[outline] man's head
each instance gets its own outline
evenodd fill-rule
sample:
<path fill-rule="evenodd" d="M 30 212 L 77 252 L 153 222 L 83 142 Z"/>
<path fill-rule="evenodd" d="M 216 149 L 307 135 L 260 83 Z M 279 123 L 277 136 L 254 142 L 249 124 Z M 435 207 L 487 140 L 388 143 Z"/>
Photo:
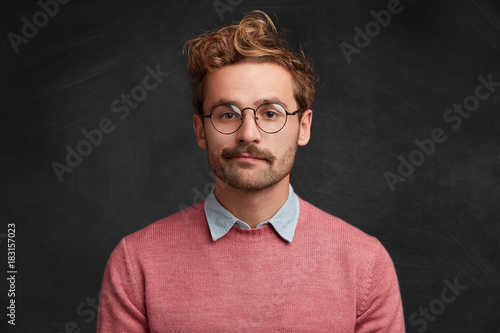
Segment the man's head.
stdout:
<path fill-rule="evenodd" d="M 314 93 L 315 75 L 311 65 L 303 55 L 297 57 L 287 49 L 277 35 L 276 29 L 267 15 L 261 12 L 253 12 L 248 15 L 236 26 L 225 27 L 216 32 L 207 33 L 186 43 L 185 50 L 189 56 L 188 71 L 193 82 L 194 104 L 198 111 L 193 118 L 198 144 L 208 150 L 209 161 L 217 177 L 232 188 L 249 191 L 265 189 L 279 183 L 286 184 L 289 180 L 289 174 L 294 163 L 297 145 L 305 145 L 309 141 L 312 112 L 310 108 Z"/>
<path fill-rule="evenodd" d="M 255 10 L 246 15 L 239 24 L 224 27 L 217 31 L 208 32 L 186 42 L 184 46 L 184 52 L 188 57 L 187 71 L 191 81 L 193 92 L 193 104 L 198 113 L 203 113 L 203 106 L 205 94 L 205 83 L 207 75 L 212 70 L 243 61 L 270 62 L 280 65 L 287 69 L 293 77 L 294 85 L 294 97 L 302 110 L 311 109 L 315 93 L 315 85 L 317 81 L 317 77 L 311 62 L 301 50 L 299 54 L 295 54 L 288 49 L 286 41 L 280 38 L 275 26 L 269 16 L 263 12 Z"/>

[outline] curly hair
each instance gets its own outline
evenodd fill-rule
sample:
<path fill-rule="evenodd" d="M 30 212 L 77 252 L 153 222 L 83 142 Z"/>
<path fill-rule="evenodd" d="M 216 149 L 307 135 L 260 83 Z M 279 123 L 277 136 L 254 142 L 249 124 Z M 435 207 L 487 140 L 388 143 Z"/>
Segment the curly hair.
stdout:
<path fill-rule="evenodd" d="M 186 42 L 183 48 L 183 53 L 188 56 L 187 72 L 190 79 L 193 95 L 193 106 L 201 115 L 204 98 L 204 85 L 207 75 L 211 70 L 242 61 L 269 62 L 275 63 L 284 67 L 291 73 L 294 81 L 294 96 L 301 109 L 311 109 L 315 93 L 315 86 L 318 80 L 311 60 L 306 57 L 302 49 L 296 54 L 290 51 L 285 40 L 281 39 L 270 17 L 265 13 L 259 10 L 254 10 L 243 17 L 239 24 L 224 27 L 219 30 L 210 31 Z"/>

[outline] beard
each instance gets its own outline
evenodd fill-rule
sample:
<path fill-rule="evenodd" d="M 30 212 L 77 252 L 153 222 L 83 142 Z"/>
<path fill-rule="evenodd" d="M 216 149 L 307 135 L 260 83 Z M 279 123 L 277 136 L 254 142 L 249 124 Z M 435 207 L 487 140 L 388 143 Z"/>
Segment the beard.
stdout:
<path fill-rule="evenodd" d="M 224 148 L 220 154 L 212 150 L 207 143 L 208 160 L 217 177 L 225 183 L 233 188 L 245 191 L 259 191 L 270 187 L 278 183 L 289 175 L 293 166 L 298 146 L 296 141 L 291 146 L 284 150 L 284 155 L 278 158 L 268 151 L 259 149 L 255 144 L 242 144 L 232 148 Z M 235 158 L 242 154 L 248 154 L 261 159 L 265 162 L 256 164 L 239 161 Z"/>

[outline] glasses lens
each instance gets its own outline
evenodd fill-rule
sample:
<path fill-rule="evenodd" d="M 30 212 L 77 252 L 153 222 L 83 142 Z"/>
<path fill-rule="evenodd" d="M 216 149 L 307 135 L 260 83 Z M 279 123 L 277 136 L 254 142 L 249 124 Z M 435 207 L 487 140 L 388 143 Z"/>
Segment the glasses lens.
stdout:
<path fill-rule="evenodd" d="M 286 123 L 287 116 L 286 111 L 280 104 L 270 103 L 261 105 L 256 111 L 256 119 L 257 123 L 262 130 L 268 133 L 274 133 L 280 131 Z"/>
<path fill-rule="evenodd" d="M 219 131 L 223 133 L 229 134 L 234 132 L 240 127 L 242 115 L 240 110 L 236 106 L 229 104 L 223 104 L 217 106 L 212 113 L 212 121 L 215 128 Z"/>

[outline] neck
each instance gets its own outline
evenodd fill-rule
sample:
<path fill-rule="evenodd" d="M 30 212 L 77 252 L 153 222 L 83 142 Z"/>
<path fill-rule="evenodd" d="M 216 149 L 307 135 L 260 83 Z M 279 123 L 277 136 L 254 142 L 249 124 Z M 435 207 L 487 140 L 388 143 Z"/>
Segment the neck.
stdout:
<path fill-rule="evenodd" d="M 215 195 L 220 204 L 238 219 L 248 224 L 251 228 L 255 228 L 260 223 L 266 221 L 276 214 L 286 201 L 289 194 L 289 175 L 278 183 L 266 189 L 254 191 L 248 191 L 237 189 L 227 185 L 217 177 L 215 181 Z"/>

